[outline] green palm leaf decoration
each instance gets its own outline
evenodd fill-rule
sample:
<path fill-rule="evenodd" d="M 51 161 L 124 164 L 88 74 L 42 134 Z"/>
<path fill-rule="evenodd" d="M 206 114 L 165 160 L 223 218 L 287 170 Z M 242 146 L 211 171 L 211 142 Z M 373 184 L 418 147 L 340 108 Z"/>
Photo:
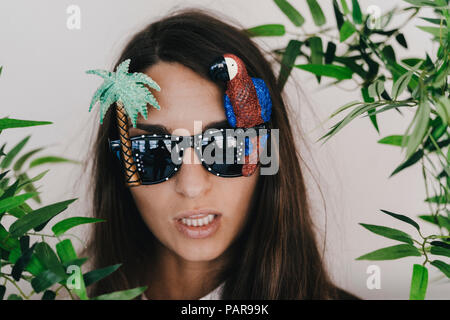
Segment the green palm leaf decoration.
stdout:
<path fill-rule="evenodd" d="M 159 85 L 147 75 L 138 72 L 132 73 L 128 73 L 129 65 L 131 60 L 127 59 L 118 66 L 115 73 L 104 70 L 89 70 L 85 72 L 88 74 L 96 74 L 104 79 L 104 83 L 95 92 L 90 105 L 89 112 L 96 103 L 100 101 L 100 122 L 102 125 L 104 116 L 109 108 L 113 103 L 122 104 L 128 117 L 132 120 L 133 127 L 136 127 L 136 122 L 139 111 L 147 120 L 147 104 L 150 104 L 159 110 L 160 106 L 151 92 L 145 85 L 158 91 L 160 91 Z"/>
<path fill-rule="evenodd" d="M 133 127 L 136 127 L 136 123 L 139 112 L 147 120 L 147 103 L 160 110 L 160 106 L 148 87 L 160 91 L 159 85 L 147 75 L 139 72 L 129 73 L 130 58 L 119 64 L 115 72 L 108 71 L 99 69 L 86 71 L 87 74 L 94 74 L 103 78 L 104 82 L 95 92 L 90 104 L 89 113 L 95 104 L 100 103 L 100 123 L 103 124 L 103 119 L 110 106 L 115 103 L 117 107 L 117 120 L 121 144 L 122 158 L 124 162 L 127 186 L 133 186 L 140 185 L 141 183 L 132 155 L 131 148 L 131 143 L 128 131 L 128 122 L 127 117 L 131 119 Z"/>

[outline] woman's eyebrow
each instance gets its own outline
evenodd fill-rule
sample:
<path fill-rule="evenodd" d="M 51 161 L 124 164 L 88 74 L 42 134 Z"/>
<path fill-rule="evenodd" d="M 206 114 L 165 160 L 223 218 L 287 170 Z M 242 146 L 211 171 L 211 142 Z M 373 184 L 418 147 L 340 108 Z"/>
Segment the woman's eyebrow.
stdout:
<path fill-rule="evenodd" d="M 153 134 L 170 134 L 170 132 L 165 126 L 157 124 L 138 123 L 136 125 L 137 129 L 138 128 Z"/>
<path fill-rule="evenodd" d="M 159 124 L 137 123 L 136 126 L 138 128 L 153 134 L 171 134 L 169 133 L 173 131 L 171 129 Z M 213 128 L 218 129 L 225 128 L 229 128 L 230 126 L 227 120 L 222 120 L 220 121 L 215 121 L 210 123 L 204 127 L 202 131 L 206 131 L 208 129 Z"/>
<path fill-rule="evenodd" d="M 203 131 L 205 131 L 212 128 L 214 129 L 218 129 L 229 128 L 230 126 L 228 122 L 228 120 L 224 119 L 226 120 L 217 121 L 209 123 L 208 125 L 203 128 Z"/>

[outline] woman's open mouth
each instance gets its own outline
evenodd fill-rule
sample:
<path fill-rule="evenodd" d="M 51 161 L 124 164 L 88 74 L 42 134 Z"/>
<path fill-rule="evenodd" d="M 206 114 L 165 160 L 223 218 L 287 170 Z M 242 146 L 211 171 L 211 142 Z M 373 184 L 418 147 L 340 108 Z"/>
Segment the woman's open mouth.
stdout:
<path fill-rule="evenodd" d="M 190 238 L 196 239 L 205 238 L 212 235 L 216 232 L 220 225 L 220 221 L 221 215 L 214 213 L 200 213 L 202 214 L 185 215 L 184 217 L 176 219 L 175 223 L 178 231 L 179 231 L 184 235 Z"/>

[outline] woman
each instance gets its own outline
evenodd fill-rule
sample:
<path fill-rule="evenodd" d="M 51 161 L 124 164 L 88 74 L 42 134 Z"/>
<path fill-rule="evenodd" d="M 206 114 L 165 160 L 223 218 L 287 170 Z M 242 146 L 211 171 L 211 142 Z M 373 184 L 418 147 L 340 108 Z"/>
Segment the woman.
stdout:
<path fill-rule="evenodd" d="M 94 226 L 89 248 L 95 269 L 122 262 L 117 271 L 91 288 L 90 296 L 146 285 L 148 289 L 140 299 L 196 299 L 203 298 L 240 299 L 333 299 L 354 298 L 331 282 L 318 248 L 301 168 L 287 111 L 270 65 L 246 33 L 205 11 L 188 9 L 177 12 L 151 24 L 133 37 L 123 51 L 116 66 L 126 59 L 131 59 L 130 72 L 144 72 L 157 82 L 163 90 L 153 93 L 161 106 L 160 110 L 149 108 L 148 118 L 138 117 L 139 128 L 129 127 L 130 137 L 151 133 L 177 134 L 175 128 L 186 128 L 191 136 L 203 131 L 208 124 L 217 124 L 226 119 L 223 104 L 224 87 L 210 80 L 208 73 L 209 63 L 219 56 L 229 51 L 242 59 L 250 76 L 264 79 L 269 89 L 273 103 L 270 128 L 279 128 L 279 171 L 272 175 L 261 175 L 259 170 L 249 177 L 224 178 L 210 174 L 200 163 L 193 163 L 196 155 L 190 147 L 183 156 L 183 162 L 191 161 L 190 165 L 185 165 L 170 179 L 161 183 L 128 188 L 124 185 L 121 169 L 109 150 L 108 140 L 118 139 L 115 111 L 109 111 L 99 129 L 94 149 L 92 184 L 94 216 L 108 221 Z M 213 224 L 206 235 L 200 236 L 193 231 L 193 223 Z M 194 131 L 194 121 L 202 121 L 203 127 Z"/>

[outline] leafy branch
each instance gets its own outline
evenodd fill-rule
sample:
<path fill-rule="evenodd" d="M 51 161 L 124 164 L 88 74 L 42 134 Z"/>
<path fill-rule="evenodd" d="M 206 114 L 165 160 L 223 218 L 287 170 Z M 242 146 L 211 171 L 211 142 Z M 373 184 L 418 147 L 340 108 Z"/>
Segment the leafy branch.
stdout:
<path fill-rule="evenodd" d="M 88 297 L 86 287 L 106 277 L 119 268 L 120 264 L 83 273 L 81 268 L 88 258 L 78 256 L 70 238 L 74 237 L 84 245 L 83 241 L 73 234 L 67 232 L 73 228 L 85 224 L 104 222 L 105 220 L 87 217 L 70 217 L 53 224 L 51 228 L 52 233 L 42 232 L 55 217 L 65 211 L 76 199 L 71 199 L 48 205 L 34 210 L 26 201 L 33 200 L 37 203 L 41 203 L 35 183 L 45 176 L 47 170 L 30 179 L 27 173 L 29 169 L 49 163 L 79 163 L 79 162 L 55 156 L 44 156 L 31 159 L 36 153 L 40 152 L 43 148 L 34 149 L 25 153 L 19 157 L 19 153 L 23 150 L 30 138 L 29 135 L 5 153 L 6 142 L 0 149 L 0 277 L 3 281 L 0 285 L 0 300 L 6 297 L 9 300 L 28 300 L 39 294 L 43 300 L 54 300 L 63 288 L 72 299 L 80 299 L 84 300 L 93 299 L 132 299 L 140 295 L 147 287 L 142 287 L 105 294 L 97 297 Z M 51 122 L 17 120 L 19 119 L 0 118 L 0 130 L 30 126 L 51 124 Z M 29 293 L 25 292 L 22 287 L 23 282 L 29 283 L 32 289 Z M 15 293 L 7 293 L 7 283 L 16 289 Z M 48 238 L 56 239 L 57 243 L 53 248 L 47 241 Z M 4 225 L 5 221 L 10 222 L 8 230 Z M 28 161 L 27 169 L 23 169 Z"/>
<path fill-rule="evenodd" d="M 364 228 L 378 235 L 402 242 L 402 244 L 380 249 L 361 256 L 356 260 L 392 260 L 410 256 L 423 257 L 423 264 L 414 264 L 411 282 L 410 299 L 425 299 L 428 282 L 428 267 L 429 263 L 450 279 L 450 264 L 439 259 L 450 257 L 450 128 L 450 106 L 448 76 L 450 72 L 448 27 L 450 23 L 449 0 L 403 0 L 408 6 L 402 9 L 396 7 L 382 14 L 379 8 L 372 6 L 372 12 L 363 13 L 357 0 L 351 0 L 351 6 L 344 0 L 332 0 L 336 29 L 326 26 L 327 19 L 316 0 L 307 1 L 309 11 L 318 30 L 307 32 L 303 26 L 305 13 L 298 10 L 286 0 L 273 1 L 299 31 L 287 31 L 283 24 L 260 25 L 246 30 L 251 37 L 292 35 L 286 47 L 273 50 L 281 65 L 278 81 L 279 89 L 283 89 L 293 69 L 297 68 L 315 75 L 319 85 L 323 77 L 334 80 L 322 87 L 333 86 L 345 81 L 354 81 L 361 95 L 361 100 L 349 102 L 332 113 L 326 121 L 342 116 L 318 141 L 326 142 L 352 121 L 360 117 L 368 117 L 376 131 L 380 134 L 377 115 L 394 110 L 403 116 L 402 110 L 414 112 L 413 117 L 404 133 L 379 138 L 378 143 L 400 148 L 405 155 L 403 161 L 391 172 L 389 179 L 413 165 L 420 165 L 425 185 L 426 195 L 425 201 L 431 213 L 419 215 L 420 220 L 436 225 L 437 233 L 426 236 L 422 235 L 419 224 L 407 216 L 385 210 L 381 211 L 414 227 L 421 238 L 416 239 L 403 231 L 388 227 L 360 223 Z M 392 44 L 394 40 L 403 48 L 408 48 L 407 37 L 401 29 L 421 14 L 423 8 L 429 8 L 435 13 L 433 17 L 420 17 L 421 21 L 432 25 L 419 25 L 420 32 L 425 32 L 432 36 L 431 42 L 439 46 L 436 55 L 431 57 L 426 51 L 423 57 L 415 57 L 399 60 Z M 411 12 L 399 26 L 391 27 L 393 17 Z"/>

